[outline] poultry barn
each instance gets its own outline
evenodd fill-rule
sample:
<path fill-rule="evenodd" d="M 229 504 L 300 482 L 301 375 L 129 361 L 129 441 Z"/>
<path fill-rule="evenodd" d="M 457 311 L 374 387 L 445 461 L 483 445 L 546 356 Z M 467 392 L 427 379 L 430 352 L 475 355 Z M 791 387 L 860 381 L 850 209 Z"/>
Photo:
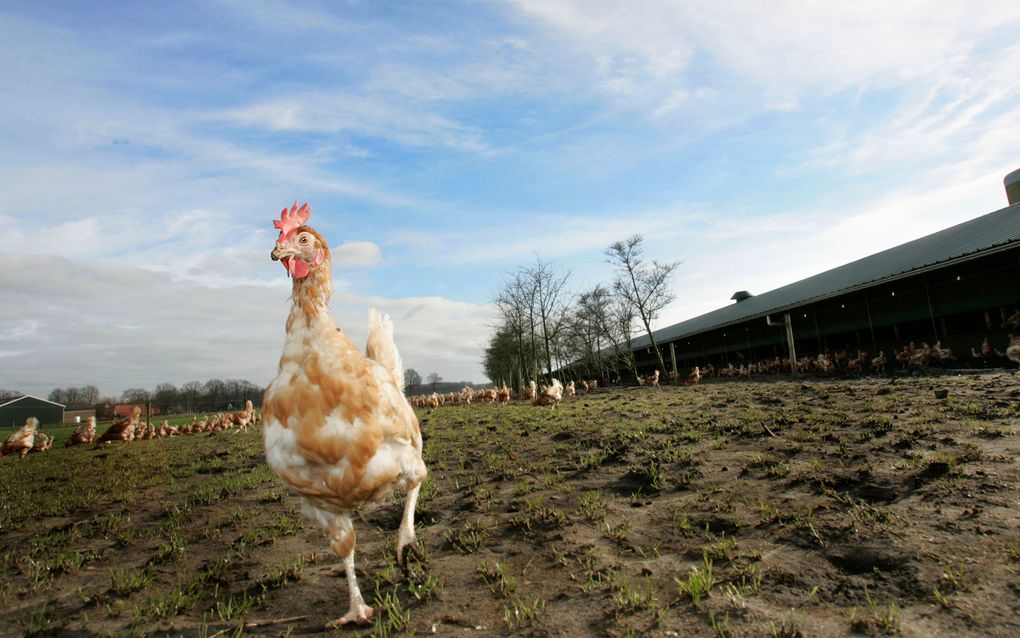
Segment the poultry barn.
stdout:
<path fill-rule="evenodd" d="M 868 371 L 870 361 L 884 352 L 886 370 L 920 364 L 959 368 L 1016 366 L 1005 354 L 1012 336 L 1020 334 L 1020 202 L 1020 169 L 1005 176 L 1008 206 L 963 223 L 759 295 L 740 290 L 732 296 L 733 304 L 654 332 L 669 373 L 682 379 L 694 367 L 731 371 L 744 365 L 758 372 L 779 372 L 803 367 L 805 359 L 825 358 L 844 369 L 856 358 L 862 371 Z M 646 335 L 634 340 L 634 352 L 640 374 L 646 374 L 657 368 L 657 358 Z"/>
<path fill-rule="evenodd" d="M 7 429 L 12 428 L 20 428 L 29 417 L 37 417 L 42 425 L 63 423 L 65 406 L 61 404 L 30 395 L 24 395 L 9 400 L 0 404 L 0 427 Z"/>

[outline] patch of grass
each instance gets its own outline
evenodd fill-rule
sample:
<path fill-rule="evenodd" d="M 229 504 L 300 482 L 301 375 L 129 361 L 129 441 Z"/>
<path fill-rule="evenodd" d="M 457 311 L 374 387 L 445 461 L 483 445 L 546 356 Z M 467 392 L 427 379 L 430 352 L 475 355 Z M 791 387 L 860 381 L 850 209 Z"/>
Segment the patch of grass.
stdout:
<path fill-rule="evenodd" d="M 748 470 L 759 468 L 763 470 L 765 476 L 772 478 L 783 478 L 789 474 L 789 466 L 776 455 L 768 453 L 756 453 L 752 454 L 745 465 L 745 469 Z"/>
<path fill-rule="evenodd" d="M 643 464 L 633 465 L 628 468 L 628 475 L 639 481 L 643 487 L 656 492 L 660 491 L 665 487 L 666 481 L 666 476 L 661 462 L 657 460 L 650 460 Z"/>
<path fill-rule="evenodd" d="M 516 599 L 512 607 L 508 608 L 504 608 L 503 620 L 508 629 L 512 630 L 530 626 L 535 622 L 546 607 L 546 601 L 538 596 L 530 604 L 520 599 Z"/>
<path fill-rule="evenodd" d="M 780 623 L 777 626 L 773 621 L 769 621 L 768 626 L 770 634 L 773 638 L 805 638 L 803 626 L 803 614 L 797 614 L 796 609 L 790 609 L 789 613 L 780 619 Z"/>
<path fill-rule="evenodd" d="M 646 576 L 641 587 L 632 586 L 629 579 L 615 578 L 613 584 L 613 600 L 616 606 L 616 613 L 630 613 L 649 608 L 656 600 L 650 576 Z"/>
<path fill-rule="evenodd" d="M 857 608 L 853 609 L 851 613 L 851 628 L 855 631 L 871 634 L 874 629 L 886 634 L 891 634 L 899 632 L 900 612 L 894 602 L 887 605 L 880 605 L 873 600 L 866 584 L 864 590 L 865 601 L 869 616 L 862 618 L 857 616 Z"/>
<path fill-rule="evenodd" d="M 597 490 L 584 493 L 578 500 L 577 513 L 594 522 L 599 522 L 605 519 L 608 512 L 608 504 L 604 498 L 601 490 Z"/>
<path fill-rule="evenodd" d="M 509 574 L 506 564 L 497 561 L 491 564 L 483 560 L 477 567 L 476 571 L 481 577 L 483 581 L 491 592 L 500 596 L 507 597 L 515 591 L 517 587 L 517 579 Z"/>
<path fill-rule="evenodd" d="M 701 567 L 693 567 L 691 572 L 685 580 L 675 577 L 674 580 L 680 592 L 689 596 L 695 605 L 700 604 L 701 600 L 709 595 L 714 583 L 712 570 L 713 566 L 712 561 L 706 556 Z"/>
<path fill-rule="evenodd" d="M 126 596 L 142 589 L 149 585 L 152 581 L 153 575 L 151 568 L 141 569 L 109 570 L 110 579 L 111 583 L 110 588 L 115 595 Z"/>
<path fill-rule="evenodd" d="M 473 522 L 469 521 L 465 523 L 463 530 L 446 530 L 443 534 L 444 538 L 449 545 L 461 553 L 465 554 L 469 554 L 473 553 L 483 546 L 488 538 L 488 534 L 484 528 Z"/>
<path fill-rule="evenodd" d="M 510 518 L 508 522 L 510 526 L 529 534 L 544 529 L 555 529 L 563 527 L 566 523 L 567 519 L 566 515 L 559 511 L 548 507 L 544 505 L 542 499 L 526 499 L 524 511 Z"/>

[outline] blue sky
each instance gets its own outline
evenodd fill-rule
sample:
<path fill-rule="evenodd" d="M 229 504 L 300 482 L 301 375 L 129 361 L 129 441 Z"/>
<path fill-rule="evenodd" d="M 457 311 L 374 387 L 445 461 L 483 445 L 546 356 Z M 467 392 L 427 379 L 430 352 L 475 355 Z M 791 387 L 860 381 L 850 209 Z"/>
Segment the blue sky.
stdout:
<path fill-rule="evenodd" d="M 1001 177 L 1020 165 L 1015 143 L 1020 137 L 1020 5 L 1009 2 L 888 3 L 608 2 L 597 0 L 511 0 L 487 2 L 0 2 L 0 77 L 8 95 L 0 103 L 0 220 L 7 229 L 0 267 L 0 386 L 46 395 L 53 387 L 94 383 L 104 392 L 220 377 L 267 383 L 276 371 L 287 304 L 287 279 L 267 257 L 275 236 L 271 220 L 294 199 L 312 203 L 312 222 L 333 246 L 337 323 L 362 340 L 369 305 L 392 313 L 406 366 L 452 380 L 483 380 L 479 358 L 495 316 L 488 300 L 504 273 L 542 257 L 570 270 L 575 292 L 611 277 L 602 255 L 607 244 L 639 231 L 646 236 L 648 256 L 685 261 L 674 281 L 678 298 L 658 322 L 665 325 L 718 308 L 739 288 L 759 293 L 1005 206 Z"/>

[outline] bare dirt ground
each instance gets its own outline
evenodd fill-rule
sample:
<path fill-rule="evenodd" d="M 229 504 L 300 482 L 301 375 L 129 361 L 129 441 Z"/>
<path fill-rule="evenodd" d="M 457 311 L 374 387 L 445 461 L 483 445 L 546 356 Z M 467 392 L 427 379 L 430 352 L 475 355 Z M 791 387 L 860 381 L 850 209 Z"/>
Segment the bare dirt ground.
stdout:
<path fill-rule="evenodd" d="M 430 474 L 419 505 L 419 533 L 424 556 L 404 575 L 392 557 L 400 502 L 367 508 L 357 523 L 359 584 L 377 613 L 375 626 L 325 631 L 324 624 L 346 611 L 347 589 L 341 567 L 316 529 L 299 514 L 296 500 L 264 466 L 259 432 L 207 434 L 96 449 L 69 449 L 0 460 L 0 634 L 239 636 L 313 635 L 762 636 L 1020 636 L 1020 375 L 1000 372 L 892 379 L 731 381 L 692 387 L 612 388 L 569 399 L 555 409 L 515 405 L 449 406 L 421 414 Z"/>

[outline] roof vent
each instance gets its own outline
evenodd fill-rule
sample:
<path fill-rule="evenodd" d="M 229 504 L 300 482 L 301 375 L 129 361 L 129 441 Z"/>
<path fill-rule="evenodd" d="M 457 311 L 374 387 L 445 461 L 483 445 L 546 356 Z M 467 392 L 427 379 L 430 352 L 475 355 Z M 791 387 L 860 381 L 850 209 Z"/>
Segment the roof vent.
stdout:
<path fill-rule="evenodd" d="M 738 303 L 748 299 L 752 297 L 752 294 L 745 290 L 735 292 L 731 297 L 731 301 L 732 299 Z M 1020 180 L 1020 175 L 1018 175 L 1018 180 Z M 1020 184 L 1018 184 L 1018 189 L 1020 189 Z"/>
<path fill-rule="evenodd" d="M 1020 203 L 1020 168 L 1006 175 L 1004 179 L 1004 184 L 1007 194 L 1007 198 L 1009 205 Z"/>

